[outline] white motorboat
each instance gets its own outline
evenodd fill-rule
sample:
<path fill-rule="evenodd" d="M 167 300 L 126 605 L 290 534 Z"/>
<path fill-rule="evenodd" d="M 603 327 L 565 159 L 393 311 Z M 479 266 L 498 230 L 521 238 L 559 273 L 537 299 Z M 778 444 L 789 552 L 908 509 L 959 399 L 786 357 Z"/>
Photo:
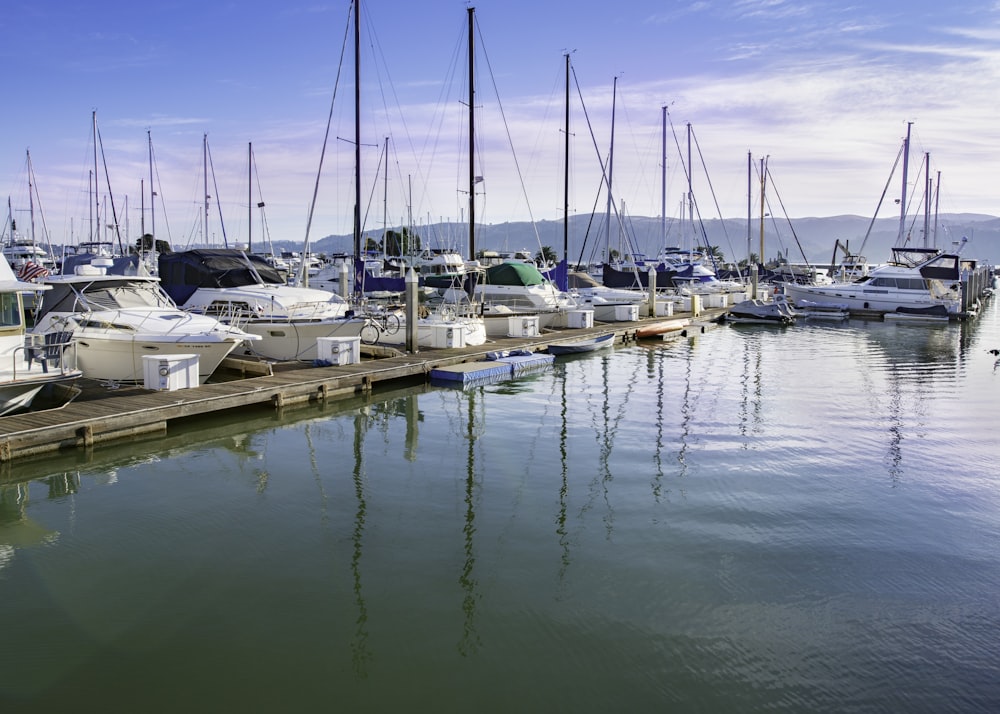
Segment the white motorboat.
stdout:
<path fill-rule="evenodd" d="M 871 270 L 868 275 L 855 281 L 820 285 L 783 284 L 784 293 L 797 305 L 804 302 L 844 304 L 851 313 L 874 314 L 896 313 L 899 309 L 921 309 L 940 305 L 950 314 L 957 314 L 961 308 L 960 259 L 958 253 L 947 253 L 936 249 L 916 248 L 894 248 L 892 260 Z"/>
<path fill-rule="evenodd" d="M 568 313 L 580 308 L 573 295 L 559 290 L 552 282 L 546 279 L 534 265 L 512 261 L 489 267 L 479 276 L 474 288 L 472 304 L 480 306 L 482 316 L 485 320 L 487 335 L 491 337 L 512 335 L 511 319 L 530 318 L 539 329 L 551 327 L 568 327 Z M 445 291 L 445 302 L 460 305 L 469 300 L 464 290 L 452 288 Z M 516 333 L 521 336 L 527 336 L 520 332 Z"/>
<path fill-rule="evenodd" d="M 246 341 L 260 339 L 233 326 L 226 325 L 209 316 L 193 314 L 179 308 L 162 289 L 157 277 L 109 274 L 100 259 L 89 265 L 77 266 L 75 274 L 50 276 L 41 283 L 48 289 L 42 294 L 31 333 L 37 335 L 56 333 L 67 334 L 75 349 L 79 366 L 85 377 L 113 382 L 140 382 L 144 380 L 144 356 L 197 355 L 199 379 L 202 384 L 215 370 L 224 358 Z"/>
<path fill-rule="evenodd" d="M 75 366 L 72 349 L 66 352 L 66 344 L 61 335 L 39 336 L 37 341 L 27 338 L 22 295 L 45 289 L 38 285 L 17 280 L 6 258 L 0 260 L 0 416 L 28 409 L 43 390 L 53 385 L 72 385 L 83 373 Z"/>
<path fill-rule="evenodd" d="M 768 301 L 757 299 L 749 299 L 738 303 L 729 308 L 724 317 L 726 322 L 737 323 L 788 325 L 794 323 L 796 315 L 793 310 L 783 301 Z"/>
<path fill-rule="evenodd" d="M 367 322 L 363 316 L 356 315 L 347 301 L 335 293 L 319 289 L 289 286 L 263 258 L 235 249 L 197 249 L 160 255 L 158 273 L 164 289 L 180 307 L 190 312 L 211 316 L 259 337 L 258 341 L 245 344 L 237 351 L 276 361 L 311 361 L 318 358 L 317 339 L 324 337 L 358 337 Z"/>

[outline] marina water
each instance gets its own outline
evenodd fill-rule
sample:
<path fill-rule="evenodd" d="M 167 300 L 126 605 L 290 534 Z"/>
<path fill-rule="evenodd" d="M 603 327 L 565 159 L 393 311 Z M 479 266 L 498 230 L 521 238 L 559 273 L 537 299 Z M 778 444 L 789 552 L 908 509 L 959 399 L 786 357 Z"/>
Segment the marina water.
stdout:
<path fill-rule="evenodd" d="M 788 327 L 724 326 L 669 343 L 631 345 L 557 361 L 550 369 L 511 381 L 465 389 L 417 385 L 278 414 L 264 409 L 186 423 L 165 437 L 5 465 L 0 482 L 0 712 L 99 709 L 104 711 L 715 712 L 988 712 L 1000 710 L 1000 447 L 999 320 L 995 304 L 976 320 L 948 325 L 901 325 L 859 320 Z"/>

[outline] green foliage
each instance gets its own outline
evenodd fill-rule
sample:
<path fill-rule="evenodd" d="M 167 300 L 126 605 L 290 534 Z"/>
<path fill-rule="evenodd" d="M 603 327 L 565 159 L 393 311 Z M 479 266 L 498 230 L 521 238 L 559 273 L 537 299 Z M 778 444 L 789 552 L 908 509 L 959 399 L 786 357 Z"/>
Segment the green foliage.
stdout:
<path fill-rule="evenodd" d="M 385 250 L 386 254 L 392 256 L 401 256 L 410 255 L 418 253 L 422 250 L 422 243 L 419 235 L 410 232 L 409 229 L 404 227 L 400 232 L 389 230 L 384 234 Z"/>

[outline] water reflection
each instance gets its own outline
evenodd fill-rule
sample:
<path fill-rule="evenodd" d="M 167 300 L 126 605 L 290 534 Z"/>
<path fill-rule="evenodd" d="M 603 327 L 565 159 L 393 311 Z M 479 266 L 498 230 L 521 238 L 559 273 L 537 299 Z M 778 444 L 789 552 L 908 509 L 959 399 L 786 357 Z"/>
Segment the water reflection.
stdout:
<path fill-rule="evenodd" d="M 363 590 L 362 570 L 361 566 L 362 562 L 365 522 L 367 510 L 365 489 L 364 448 L 365 437 L 369 421 L 366 410 L 359 410 L 354 418 L 353 459 L 352 479 L 356 504 L 352 541 L 351 569 L 353 585 L 354 603 L 357 609 L 354 636 L 351 643 L 352 659 L 355 675 L 362 679 L 367 677 L 367 668 L 373 657 L 368 646 L 368 612 Z"/>
<path fill-rule="evenodd" d="M 58 532 L 41 525 L 27 515 L 27 505 L 30 499 L 29 484 L 20 483 L 11 485 L 0 486 L 0 552 L 17 548 L 32 546 L 53 542 L 58 536 Z M 47 478 L 50 488 L 54 485 L 58 487 L 66 485 L 63 476 Z"/>
<path fill-rule="evenodd" d="M 463 527 L 463 548 L 464 558 L 459 583 L 463 593 L 462 608 L 464 616 L 462 635 L 458 650 L 464 656 L 476 653 L 481 643 L 475 628 L 476 611 L 479 598 L 476 590 L 477 582 L 474 576 L 475 560 L 476 507 L 477 476 L 476 469 L 476 445 L 479 433 L 476 427 L 476 400 L 478 390 L 473 390 L 468 393 L 467 402 L 466 465 L 464 503 L 465 507 L 465 517 Z"/>

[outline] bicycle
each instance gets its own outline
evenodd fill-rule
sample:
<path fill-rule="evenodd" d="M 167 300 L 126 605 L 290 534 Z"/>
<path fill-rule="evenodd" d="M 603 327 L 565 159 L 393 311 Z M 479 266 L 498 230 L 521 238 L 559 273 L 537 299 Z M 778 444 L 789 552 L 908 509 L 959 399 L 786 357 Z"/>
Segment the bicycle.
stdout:
<path fill-rule="evenodd" d="M 395 312 L 380 312 L 378 313 L 370 313 L 366 315 L 366 321 L 360 331 L 361 343 L 368 345 L 374 345 L 379 341 L 383 333 L 389 335 L 394 335 L 399 331 L 401 324 L 399 317 Z"/>

